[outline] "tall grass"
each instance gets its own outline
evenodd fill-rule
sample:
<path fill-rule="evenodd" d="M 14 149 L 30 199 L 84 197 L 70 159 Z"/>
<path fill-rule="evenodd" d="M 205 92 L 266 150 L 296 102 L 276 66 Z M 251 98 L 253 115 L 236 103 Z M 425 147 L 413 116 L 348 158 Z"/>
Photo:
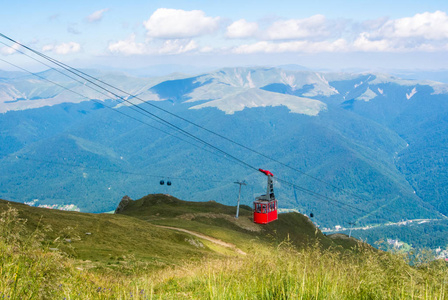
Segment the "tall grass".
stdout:
<path fill-rule="evenodd" d="M 376 251 L 370 247 L 361 244 L 352 252 L 335 251 L 331 249 L 323 250 L 318 244 L 299 251 L 289 243 L 285 242 L 276 247 L 269 247 L 265 249 L 249 249 L 247 257 L 228 257 L 205 261 L 201 264 L 185 263 L 179 266 L 156 271 L 142 262 L 129 259 L 113 267 L 105 265 L 89 268 L 58 251 L 52 251 L 43 242 L 46 228 L 41 228 L 33 232 L 26 232 L 25 220 L 19 218 L 16 210 L 9 208 L 0 215 L 0 275 L 0 298 L 22 299 L 236 299 L 448 299 L 448 269 L 445 262 L 421 260 L 418 265 L 411 267 L 406 257 L 401 255 Z"/>
<path fill-rule="evenodd" d="M 238 260 L 234 259 L 210 263 L 194 269 L 193 274 L 177 279 L 171 283 L 177 286 L 188 298 L 213 299 L 444 299 L 448 297 L 448 268 L 444 262 L 435 262 L 431 265 L 422 266 L 414 268 L 409 266 L 403 257 L 388 253 L 379 254 L 371 248 L 360 246 L 358 255 L 345 254 L 335 251 L 327 250 L 323 251 L 317 245 L 308 249 L 296 250 L 291 247 L 275 249 L 270 254 L 259 255 L 255 253 L 249 256 Z M 166 287 L 166 283 L 156 287 L 156 292 L 163 292 Z"/>
<path fill-rule="evenodd" d="M 89 287 L 89 283 L 84 277 L 75 267 L 72 261 L 59 251 L 54 251 L 44 244 L 44 236 L 46 231 L 51 230 L 51 228 L 40 226 L 31 233 L 26 228 L 26 220 L 20 218 L 17 210 L 9 206 L 8 209 L 0 213 L 0 298 L 9 299 L 48 299 L 59 298 L 63 299 L 74 289 L 81 290 Z"/>

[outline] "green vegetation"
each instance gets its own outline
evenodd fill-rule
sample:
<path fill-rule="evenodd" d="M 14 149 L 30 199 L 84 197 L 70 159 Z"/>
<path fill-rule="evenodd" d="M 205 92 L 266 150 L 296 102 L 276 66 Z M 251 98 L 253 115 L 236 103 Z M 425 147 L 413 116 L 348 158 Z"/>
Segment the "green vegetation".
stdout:
<path fill-rule="evenodd" d="M 245 207 L 240 221 L 230 222 L 233 208 L 213 203 L 188 203 L 171 197 L 160 195 L 151 195 L 130 204 L 128 215 L 88 214 L 40 209 L 0 200 L 0 297 L 16 299 L 292 299 L 445 299 L 448 294 L 448 264 L 426 256 L 419 257 L 417 266 L 410 267 L 405 256 L 376 250 L 367 245 L 341 235 L 330 238 L 323 235 L 306 218 L 297 213 L 281 215 L 278 221 L 265 226 L 245 223 L 244 218 L 248 218 L 248 211 Z M 232 242 L 248 254 L 243 255 L 189 234 L 155 226 L 149 223 L 169 223 L 174 226 L 178 219 L 177 228 L 190 227 L 227 242 Z M 140 207 L 137 219 L 131 216 L 135 207 Z M 159 207 L 164 207 L 165 216 L 160 216 Z M 143 248 L 155 245 L 144 254 Z M 89 255 L 97 261 L 86 260 Z M 85 236 L 86 228 L 91 233 Z"/>
<path fill-rule="evenodd" d="M 138 78 L 91 70 L 96 75 L 125 89 L 143 92 L 143 99 L 148 92 L 157 94 L 162 101 L 155 103 L 160 107 L 258 151 L 331 185 L 324 184 L 225 141 L 167 115 L 163 118 L 253 166 L 269 169 L 279 178 L 338 201 L 316 197 L 285 184 L 276 184 L 275 188 L 281 209 L 294 209 L 308 215 L 313 211 L 315 223 L 327 228 L 354 222 L 361 226 L 412 219 L 439 219 L 448 214 L 448 181 L 446 145 L 448 141 L 448 104 L 446 92 L 441 85 L 423 81 L 405 81 L 382 74 L 320 74 L 309 71 L 292 72 L 275 68 L 239 68 L 222 70 L 197 76 L 178 76 L 171 78 Z M 258 172 L 243 168 L 220 155 L 215 155 L 195 147 L 117 113 L 97 103 L 86 101 L 8 112 L 0 115 L 0 197 L 23 202 L 37 201 L 35 205 L 74 204 L 85 212 L 101 212 L 114 210 L 117 199 L 126 194 L 137 199 L 148 193 L 169 193 L 187 200 L 214 200 L 227 205 L 234 205 L 238 196 L 234 180 L 244 180 L 249 184 L 242 189 L 241 203 L 250 204 L 255 197 L 264 191 L 264 180 Z M 235 88 L 248 75 L 257 88 L 273 92 L 269 97 L 282 99 L 285 93 L 326 102 L 327 109 L 314 117 L 292 113 L 285 106 L 249 108 L 229 114 L 214 108 L 188 109 L 193 106 L 223 97 L 230 107 L 243 87 Z M 14 86 L 25 99 L 41 99 L 49 97 L 66 97 L 60 88 L 40 80 L 29 81 L 27 76 L 8 75 L 2 79 L 5 87 Z M 424 228 L 425 238 L 420 239 L 421 231 L 409 231 L 398 238 L 410 244 L 418 237 L 423 247 L 444 247 L 448 242 L 445 226 Z M 46 71 L 43 76 L 73 87 L 79 85 L 53 71 Z M 143 116 L 123 105 L 119 110 L 138 119 Z M 160 179 L 173 181 L 171 186 L 158 184 Z M 220 219 L 207 218 L 200 222 L 219 223 Z M 284 73 L 296 83 L 284 84 Z M 91 95 L 85 86 L 79 86 L 79 91 Z M 114 106 L 118 101 L 109 100 L 105 105 Z M 394 236 L 395 232 L 386 232 L 385 236 Z M 78 101 L 67 97 L 67 101 Z"/>
<path fill-rule="evenodd" d="M 146 261 L 156 269 L 167 265 L 177 265 L 182 258 L 187 258 L 193 260 L 198 260 L 206 256 L 213 256 L 213 252 L 206 249 L 199 249 L 188 242 L 189 235 L 156 227 L 144 221 L 119 215 L 101 214 L 91 214 L 61 211 L 30 207 L 22 204 L 14 203 L 14 207 L 19 211 L 19 217 L 28 220 L 24 225 L 30 233 L 45 225 L 50 226 L 51 230 L 46 232 L 45 241 L 47 247 L 57 249 L 75 258 L 94 264 L 108 263 L 114 265 L 127 258 Z M 9 206 L 8 202 L 0 200 L 0 210 L 7 210 Z"/>
<path fill-rule="evenodd" d="M 250 204 L 254 197 L 264 192 L 264 177 L 229 161 L 220 155 L 216 156 L 127 118 L 123 118 L 113 111 L 96 107 L 91 103 L 78 106 L 73 104 L 62 104 L 54 107 L 6 113 L 0 117 L 0 123 L 3 129 L 0 138 L 4 145 L 12 145 L 1 155 L 0 174 L 0 196 L 17 201 L 31 201 L 38 197 L 40 204 L 76 204 L 83 212 L 100 212 L 115 209 L 117 199 L 126 194 L 138 199 L 148 193 L 169 193 L 190 201 L 214 200 L 227 205 L 235 204 L 239 191 L 233 183 L 236 179 L 245 181 L 249 184 L 242 189 L 242 204 Z M 336 189 L 223 141 L 214 138 L 201 130 L 179 123 L 182 128 L 252 165 L 272 170 L 276 176 L 337 200 L 375 214 L 359 213 L 331 201 L 325 201 L 284 184 L 276 184 L 276 194 L 281 208 L 297 209 L 304 213 L 314 212 L 316 222 L 324 227 L 328 227 L 356 221 L 365 225 L 381 222 L 385 219 L 396 221 L 406 218 L 438 218 L 438 206 L 425 206 L 405 177 L 396 166 L 396 155 L 405 149 L 408 139 L 404 139 L 391 128 L 358 114 L 356 104 L 351 112 L 336 105 L 341 100 L 323 97 L 329 106 L 327 110 L 314 117 L 291 113 L 286 107 L 269 107 L 248 109 L 229 115 L 212 108 L 196 110 L 187 108 L 198 103 L 178 102 L 187 100 L 189 90 L 196 88 L 189 78 L 181 81 L 169 81 L 158 86 L 157 91 L 161 98 L 170 97 L 172 101 L 160 101 L 156 104 L 197 123 L 333 185 L 342 188 L 349 193 L 342 193 Z M 361 76 L 349 82 L 338 97 L 342 98 L 353 86 L 367 78 Z M 32 132 L 45 132 L 43 125 L 54 129 L 43 136 L 34 136 Z M 138 118 L 142 116 L 123 106 L 121 111 Z M 161 179 L 168 180 L 171 175 L 172 186 L 159 185 Z M 390 86 L 390 92 L 383 86 L 385 96 L 400 87 Z M 16 143 L 6 140 L 12 136 L 23 139 Z M 395 99 L 387 98 L 380 108 Z M 64 125 L 61 115 L 71 120 Z M 407 86 L 399 90 L 404 98 Z M 360 195 L 362 199 L 353 197 L 350 193 Z"/>
<path fill-rule="evenodd" d="M 160 194 L 153 194 L 128 203 L 120 214 L 131 216 L 159 225 L 172 226 L 191 230 L 215 237 L 234 244 L 243 249 L 247 247 L 247 241 L 277 244 L 287 239 L 297 247 L 306 247 L 318 240 L 323 248 L 340 245 L 347 250 L 350 246 L 342 239 L 332 239 L 322 234 L 307 217 L 295 212 L 280 214 L 278 221 L 262 226 L 252 223 L 252 209 L 244 205 L 240 207 L 239 219 L 234 218 L 236 207 L 226 206 L 213 201 L 205 202 L 197 202 L 183 201 L 171 196 Z"/>

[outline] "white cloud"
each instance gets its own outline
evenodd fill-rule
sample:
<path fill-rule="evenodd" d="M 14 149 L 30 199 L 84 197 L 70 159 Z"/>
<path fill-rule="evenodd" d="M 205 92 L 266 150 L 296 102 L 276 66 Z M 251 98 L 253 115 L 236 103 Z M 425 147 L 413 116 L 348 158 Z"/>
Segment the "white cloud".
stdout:
<path fill-rule="evenodd" d="M 240 20 L 234 22 L 230 25 L 227 27 L 226 36 L 229 38 L 246 38 L 254 36 L 257 33 L 258 29 L 258 24 L 255 22 L 249 22 L 244 19 L 240 19 Z"/>
<path fill-rule="evenodd" d="M 210 53 L 215 51 L 215 49 L 214 48 L 209 46 L 204 46 L 206 47 L 201 47 L 203 48 L 199 49 L 199 52 L 204 53 Z"/>
<path fill-rule="evenodd" d="M 368 30 L 359 34 L 353 44 L 356 50 L 364 51 L 383 52 L 398 52 L 421 51 L 427 52 L 436 51 L 445 51 L 448 38 L 448 17 L 445 12 L 437 11 L 433 13 L 427 12 L 408 17 L 392 20 L 388 20 L 377 26 L 373 26 Z"/>
<path fill-rule="evenodd" d="M 446 43 L 439 44 L 423 43 L 412 43 L 408 41 L 404 40 L 396 39 L 372 39 L 368 33 L 362 33 L 353 43 L 353 51 L 378 52 L 413 52 L 411 51 L 422 52 L 447 51 L 448 47 Z"/>
<path fill-rule="evenodd" d="M 198 49 L 198 45 L 194 40 L 188 39 L 172 39 L 163 41 L 159 41 L 149 40 L 145 43 L 139 43 L 135 41 L 135 36 L 133 33 L 128 39 L 109 44 L 108 50 L 113 53 L 119 53 L 127 55 L 147 55 L 156 54 L 165 55 L 180 54 L 192 51 Z"/>
<path fill-rule="evenodd" d="M 395 20 L 391 20 L 387 22 L 379 29 L 377 34 L 389 38 L 422 38 L 428 40 L 435 40 L 448 39 L 448 17 L 446 13 L 441 11 L 437 11 L 433 13 L 428 12 L 417 14 L 412 17 L 403 18 Z"/>
<path fill-rule="evenodd" d="M 142 43 L 137 43 L 135 40 L 135 34 L 132 34 L 128 39 L 119 41 L 115 43 L 111 43 L 108 47 L 108 50 L 113 53 L 119 53 L 127 55 L 141 54 L 145 54 L 146 52 L 146 46 Z"/>
<path fill-rule="evenodd" d="M 0 48 L 0 53 L 4 55 L 11 55 L 15 53 L 20 47 L 20 46 L 21 45 L 15 44 L 10 47 L 5 46 L 5 47 Z"/>
<path fill-rule="evenodd" d="M 179 54 L 183 53 L 190 52 L 198 48 L 198 46 L 194 40 L 184 40 L 176 39 L 174 40 L 168 40 L 164 41 L 163 45 L 157 50 L 158 54 Z"/>
<path fill-rule="evenodd" d="M 267 39 L 272 40 L 287 40 L 296 39 L 313 38 L 325 36 L 329 36 L 330 32 L 328 27 L 327 20 L 324 15 L 315 15 L 308 18 L 302 19 L 292 19 L 279 21 L 275 22 L 267 29 L 266 34 Z"/>
<path fill-rule="evenodd" d="M 158 8 L 151 16 L 148 20 L 143 23 L 147 31 L 148 36 L 157 38 L 170 39 L 190 38 L 206 34 L 212 33 L 218 29 L 220 17 L 211 18 L 213 17 L 207 17 L 203 11 L 197 10 L 188 11 L 177 9 Z"/>
<path fill-rule="evenodd" d="M 393 46 L 390 41 L 389 41 L 385 39 L 375 40 L 371 40 L 370 38 L 370 34 L 365 32 L 360 34 L 358 38 L 354 41 L 353 45 L 355 49 L 355 50 L 366 51 L 366 52 L 391 51 L 393 50 Z"/>
<path fill-rule="evenodd" d="M 266 41 L 262 41 L 252 44 L 248 44 L 239 46 L 234 49 L 233 48 L 233 52 L 239 54 L 267 53 L 301 52 L 311 53 L 324 52 L 343 52 L 348 51 L 349 47 L 347 41 L 343 39 L 339 39 L 331 42 L 329 41 L 316 42 L 308 41 L 294 41 L 277 43 L 273 42 Z"/>
<path fill-rule="evenodd" d="M 161 8 L 156 10 L 144 24 L 147 31 L 147 40 L 140 42 L 136 42 L 136 36 L 132 35 L 127 39 L 109 44 L 109 51 L 113 53 L 119 53 L 127 55 L 171 55 L 187 53 L 231 53 L 240 54 L 263 53 L 294 53 L 371 52 L 425 52 L 448 51 L 448 16 L 445 12 L 437 11 L 433 13 L 426 12 L 409 17 L 391 20 L 385 17 L 372 20 L 368 20 L 361 23 L 345 20 L 328 19 L 322 15 L 315 15 L 308 18 L 271 21 L 264 29 L 256 22 L 250 22 L 245 19 L 236 20 L 226 28 L 225 36 L 217 33 L 221 18 L 206 16 L 204 12 L 199 10 L 187 11 L 176 9 Z M 214 44 L 199 46 L 195 37 L 215 33 Z M 257 42 L 252 43 L 230 40 L 254 38 Z M 228 39 L 220 44 L 224 37 Z"/>
<path fill-rule="evenodd" d="M 69 43 L 51 44 L 43 46 L 42 51 L 49 52 L 53 52 L 56 54 L 61 54 L 65 55 L 66 54 L 75 53 L 79 52 L 81 49 L 81 45 L 75 42 L 67 42 Z"/>
<path fill-rule="evenodd" d="M 98 22 L 102 20 L 104 13 L 109 11 L 110 9 L 108 8 L 104 8 L 106 9 L 103 9 L 96 11 L 90 15 L 86 17 L 87 22 L 93 23 L 94 22 Z"/>

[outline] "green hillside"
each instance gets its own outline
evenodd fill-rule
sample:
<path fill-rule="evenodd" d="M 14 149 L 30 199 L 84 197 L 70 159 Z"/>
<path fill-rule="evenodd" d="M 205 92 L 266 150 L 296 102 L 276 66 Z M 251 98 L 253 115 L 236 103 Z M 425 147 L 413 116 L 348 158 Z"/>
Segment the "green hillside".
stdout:
<path fill-rule="evenodd" d="M 313 244 L 317 241 L 325 248 L 341 245 L 348 249 L 350 245 L 346 243 L 344 239 L 332 239 L 326 236 L 305 216 L 295 212 L 279 214 L 278 220 L 265 225 L 254 224 L 252 220 L 252 209 L 244 205 L 240 207 L 239 219 L 235 219 L 236 207 L 228 206 L 212 201 L 206 202 L 199 202 L 183 201 L 171 196 L 162 194 L 156 194 L 147 196 L 135 201 L 130 201 L 119 214 L 136 217 L 154 224 L 184 228 L 212 236 L 235 244 L 242 249 L 246 249 L 252 246 L 250 241 L 254 241 L 277 245 L 287 239 L 295 245 L 302 248 Z"/>
<path fill-rule="evenodd" d="M 31 233 L 39 228 L 52 227 L 46 234 L 45 243 L 51 248 L 57 248 L 75 258 L 100 263 L 114 263 L 130 256 L 149 262 L 156 266 L 178 264 L 180 259 L 195 260 L 207 257 L 215 257 L 227 252 L 207 241 L 194 244 L 197 238 L 185 233 L 156 226 L 159 225 L 172 226 L 192 230 L 233 244 L 245 251 L 254 245 L 280 243 L 289 235 L 292 242 L 302 246 L 314 242 L 316 236 L 326 248 L 334 244 L 318 230 L 305 216 L 295 213 L 281 214 L 278 222 L 265 226 L 253 224 L 251 220 L 251 209 L 242 205 L 239 220 L 234 219 L 235 208 L 212 202 L 186 202 L 167 195 L 157 194 L 148 196 L 136 201 L 132 201 L 121 214 L 95 214 L 72 212 L 32 207 L 22 204 L 0 200 L 0 210 L 4 211 L 11 207 L 19 210 L 19 217 L 27 220 L 26 226 Z"/>
<path fill-rule="evenodd" d="M 168 195 L 154 194 L 129 203 L 120 214 L 95 214 L 63 211 L 32 207 L 18 203 L 0 200 L 0 211 L 17 210 L 19 218 L 26 221 L 27 232 L 41 231 L 46 233 L 42 244 L 54 251 L 61 252 L 73 258 L 98 266 L 108 265 L 114 268 L 120 263 L 129 259 L 143 261 L 151 268 L 159 268 L 182 264 L 183 262 L 237 255 L 241 252 L 250 252 L 252 248 L 265 249 L 277 245 L 287 240 L 302 249 L 317 242 L 324 248 L 350 249 L 353 244 L 346 244 L 343 239 L 331 239 L 321 233 L 307 217 L 297 213 L 280 214 L 278 221 L 264 226 L 252 223 L 252 210 L 246 206 L 241 206 L 239 219 L 234 218 L 236 208 L 213 202 L 195 202 L 183 201 Z M 166 228 L 167 226 L 191 231 L 233 245 L 229 248 L 188 233 Z"/>
<path fill-rule="evenodd" d="M 147 261 L 156 266 L 177 264 L 180 256 L 193 259 L 197 259 L 214 254 L 208 248 L 199 249 L 188 242 L 189 235 L 156 227 L 150 223 L 120 215 L 79 213 L 30 207 L 26 205 L 0 200 L 0 210 L 4 211 L 9 207 L 19 210 L 19 217 L 27 220 L 26 226 L 31 233 L 38 228 L 43 229 L 50 226 L 52 230 L 45 233 L 45 243 L 51 248 L 57 248 L 75 258 L 95 262 L 109 262 L 114 263 L 128 257 Z"/>
<path fill-rule="evenodd" d="M 32 207 L 18 203 L 0 200 L 0 210 L 7 210 L 9 206 L 19 211 L 19 217 L 27 220 L 26 226 L 30 232 L 48 226 L 52 229 L 46 233 L 46 244 L 52 248 L 57 248 L 75 258 L 95 262 L 116 262 L 127 256 L 131 256 L 141 260 L 152 262 L 155 266 L 177 264 L 179 258 L 197 259 L 205 257 L 213 257 L 222 254 L 223 250 L 205 241 L 204 247 L 194 245 L 189 234 L 159 227 L 157 225 L 170 226 L 187 229 L 228 242 L 245 251 L 256 245 L 264 244 L 268 245 L 280 243 L 288 237 L 295 244 L 302 247 L 314 243 L 317 238 L 324 247 L 337 246 L 318 230 L 307 217 L 297 213 L 280 214 L 278 221 L 264 226 L 252 223 L 252 210 L 246 206 L 241 206 L 239 219 L 234 218 L 236 208 L 213 202 L 195 202 L 183 201 L 169 195 L 158 194 L 147 196 L 139 200 L 133 201 L 119 214 L 95 214 L 63 211 Z"/>
<path fill-rule="evenodd" d="M 444 299 L 448 292 L 447 280 L 448 268 L 447 263 L 420 258 L 416 267 L 410 267 L 404 257 L 378 251 L 367 245 L 341 234 L 328 237 L 322 234 L 307 217 L 297 213 L 280 214 L 278 220 L 267 225 L 252 224 L 250 207 L 242 206 L 240 218 L 234 219 L 235 208 L 212 202 L 186 202 L 168 195 L 154 194 L 121 206 L 121 214 L 93 214 L 59 211 L 32 207 L 17 203 L 0 200 L 0 270 L 2 277 L 0 284 L 0 296 L 13 299 L 287 299 L 295 298 L 314 299 L 403 299 L 411 298 Z"/>
<path fill-rule="evenodd" d="M 226 159 L 192 147 L 183 142 L 130 120 L 116 118 L 116 113 L 108 110 L 98 110 L 59 134 L 28 144 L 19 151 L 2 159 L 0 179 L 2 183 L 0 190 L 2 197 L 18 201 L 31 201 L 37 197 L 40 204 L 75 204 L 85 212 L 110 211 L 116 207 L 113 200 L 125 194 L 137 199 L 148 193 L 169 193 L 188 201 L 213 200 L 232 205 L 238 194 L 232 182 L 236 179 L 246 180 L 248 186 L 242 190 L 242 204 L 250 204 L 255 195 L 264 190 L 264 179 L 257 173 L 231 163 Z M 341 193 L 333 188 L 262 158 L 258 158 L 230 145 L 216 141 L 218 146 L 253 165 L 272 170 L 276 176 L 353 206 L 369 211 L 385 206 L 372 217 L 361 216 L 333 203 L 323 201 L 286 185 L 277 185 L 276 189 L 282 208 L 297 209 L 304 213 L 319 210 L 315 218 L 321 226 L 334 226 L 348 220 L 359 220 L 366 224 L 377 223 L 379 218 L 398 220 L 404 218 L 437 217 L 437 210 L 425 207 L 398 171 L 392 158 L 393 154 L 405 147 L 405 142 L 390 130 L 343 110 L 335 108 L 314 118 L 289 113 L 286 108 L 256 108 L 239 112 L 234 117 L 213 109 L 205 109 L 207 113 L 188 109 L 188 104 L 180 104 L 170 109 L 215 131 L 227 135 L 238 142 L 248 145 L 310 175 L 343 189 L 349 193 Z M 160 186 L 159 181 L 170 177 L 173 182 L 172 186 Z M 208 141 L 207 135 L 191 129 L 193 133 Z M 364 200 L 353 198 L 350 193 L 360 194 Z M 28 175 L 32 170 L 40 170 L 32 176 Z M 170 103 L 157 103 L 165 108 Z"/>

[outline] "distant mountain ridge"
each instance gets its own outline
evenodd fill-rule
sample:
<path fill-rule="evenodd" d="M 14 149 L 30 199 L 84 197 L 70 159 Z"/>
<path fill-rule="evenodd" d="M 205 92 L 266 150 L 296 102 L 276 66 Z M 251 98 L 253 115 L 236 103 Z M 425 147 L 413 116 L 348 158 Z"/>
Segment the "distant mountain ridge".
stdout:
<path fill-rule="evenodd" d="M 143 107 L 253 165 L 270 169 L 279 177 L 359 209 L 359 211 L 311 195 L 280 183 L 276 186 L 282 207 L 297 209 L 304 213 L 314 212 L 316 222 L 323 226 L 332 226 L 345 222 L 375 223 L 406 218 L 441 218 L 448 213 L 448 206 L 444 202 L 448 193 L 448 181 L 446 153 L 443 149 L 448 131 L 446 119 L 448 108 L 448 85 L 434 82 L 405 80 L 382 74 L 323 73 L 306 70 L 296 71 L 259 67 L 255 68 L 227 68 L 195 76 L 179 75 L 149 78 L 131 77 L 121 73 L 88 71 L 108 83 L 267 155 L 330 184 L 330 186 L 230 144 L 156 110 L 136 99 L 117 91 L 124 98 Z M 88 84 L 70 81 L 54 70 L 38 74 L 87 96 L 81 97 L 41 79 L 28 76 L 0 76 L 0 160 L 0 197 L 23 202 L 38 198 L 41 203 L 74 203 L 84 211 L 109 211 L 116 207 L 108 200 L 128 194 L 135 198 L 153 192 L 169 193 L 187 200 L 213 200 L 232 205 L 236 196 L 233 181 L 243 178 L 250 184 L 243 193 L 244 202 L 249 206 L 254 196 L 263 192 L 263 178 L 224 159 L 192 146 L 87 100 L 96 99 L 111 107 L 157 127 L 162 126 L 129 109 L 129 105 L 109 94 L 104 95 L 88 88 Z M 174 178 L 172 187 L 159 186 L 160 178 Z"/>
<path fill-rule="evenodd" d="M 426 81 L 403 80 L 387 75 L 379 74 L 322 73 L 310 71 L 294 71 L 275 68 L 225 68 L 214 72 L 191 77 L 187 75 L 175 74 L 163 77 L 141 78 L 131 76 L 117 72 L 105 72 L 94 70 L 85 70 L 88 74 L 119 88 L 146 101 L 156 101 L 182 97 L 189 102 L 203 101 L 214 102 L 207 106 L 203 105 L 198 107 L 220 107 L 219 102 L 232 102 L 232 97 L 250 91 L 254 95 L 258 94 L 251 89 L 268 91 L 300 97 L 318 99 L 325 97 L 339 96 L 346 100 L 353 99 L 367 101 L 384 94 L 384 90 L 378 87 L 370 89 L 370 86 L 391 83 L 414 88 L 405 95 L 409 99 L 418 92 L 415 86 L 427 86 L 433 89 L 432 94 L 448 94 L 448 84 Z M 63 103 L 76 103 L 92 99 L 103 100 L 116 97 L 84 81 L 79 82 L 69 78 L 54 70 L 37 73 L 38 77 L 17 72 L 1 72 L 0 100 L 3 104 L 1 111 L 30 109 Z M 44 79 L 53 81 L 69 89 L 85 95 L 83 98 L 49 82 Z M 269 103 L 254 104 L 252 107 L 269 106 Z M 288 98 L 277 99 L 279 103 L 288 103 Z M 272 93 L 259 98 L 276 98 Z M 251 107 L 236 103 L 234 107 Z M 128 95 L 118 93 L 127 100 Z M 88 85 L 92 86 L 95 90 L 89 89 Z M 230 108 L 226 112 L 235 111 Z"/>

